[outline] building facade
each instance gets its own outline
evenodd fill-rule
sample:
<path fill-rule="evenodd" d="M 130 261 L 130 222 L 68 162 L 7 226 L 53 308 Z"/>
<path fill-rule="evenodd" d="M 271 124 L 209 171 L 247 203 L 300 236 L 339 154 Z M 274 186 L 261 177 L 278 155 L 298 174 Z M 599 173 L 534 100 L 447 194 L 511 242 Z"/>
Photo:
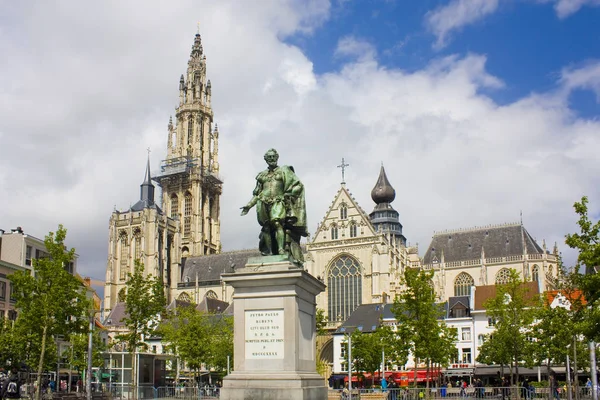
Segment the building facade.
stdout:
<path fill-rule="evenodd" d="M 196 34 L 186 72 L 179 81 L 179 104 L 176 110 L 176 119 L 169 118 L 166 159 L 162 161 L 160 170 L 156 177 L 151 176 L 149 160 L 146 170 L 145 179 L 141 186 L 140 201 L 125 211 L 114 210 L 109 221 L 109 239 L 104 302 L 104 316 L 108 317 L 117 304 L 125 298 L 127 273 L 132 272 L 136 259 L 143 263 L 145 275 L 158 276 L 164 281 L 168 302 L 178 297 L 186 258 L 219 253 L 221 249 L 220 234 L 220 197 L 222 190 L 222 183 L 218 176 L 219 171 L 218 154 L 218 130 L 213 121 L 213 113 L 211 105 L 211 83 L 206 74 L 206 57 L 203 52 L 200 35 Z M 162 208 L 155 197 L 154 180 L 162 190 Z"/>

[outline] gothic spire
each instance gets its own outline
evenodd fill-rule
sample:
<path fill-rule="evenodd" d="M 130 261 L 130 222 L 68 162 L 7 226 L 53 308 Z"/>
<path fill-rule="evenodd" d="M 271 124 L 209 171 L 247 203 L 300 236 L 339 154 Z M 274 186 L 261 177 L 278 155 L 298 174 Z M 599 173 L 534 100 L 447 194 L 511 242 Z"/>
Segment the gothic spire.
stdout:
<path fill-rule="evenodd" d="M 379 176 L 376 184 L 371 193 L 372 200 L 377 204 L 387 203 L 391 203 L 395 198 L 395 192 L 394 188 L 390 184 L 385 172 L 383 165 L 381 167 Z"/>
<path fill-rule="evenodd" d="M 146 168 L 145 179 L 141 186 L 141 191 L 140 200 L 146 203 L 147 206 L 150 206 L 154 204 L 154 190 L 155 188 L 151 180 L 150 166 L 149 153 Z"/>

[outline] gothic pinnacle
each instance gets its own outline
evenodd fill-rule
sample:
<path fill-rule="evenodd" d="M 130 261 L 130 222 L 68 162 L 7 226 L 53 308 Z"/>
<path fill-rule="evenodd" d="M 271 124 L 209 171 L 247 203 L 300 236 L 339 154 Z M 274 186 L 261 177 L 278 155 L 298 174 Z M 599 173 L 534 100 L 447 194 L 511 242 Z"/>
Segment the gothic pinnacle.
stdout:
<path fill-rule="evenodd" d="M 184 90 L 185 86 L 185 83 L 184 76 L 185 75 L 181 74 L 180 81 L 179 89 L 182 90 Z"/>

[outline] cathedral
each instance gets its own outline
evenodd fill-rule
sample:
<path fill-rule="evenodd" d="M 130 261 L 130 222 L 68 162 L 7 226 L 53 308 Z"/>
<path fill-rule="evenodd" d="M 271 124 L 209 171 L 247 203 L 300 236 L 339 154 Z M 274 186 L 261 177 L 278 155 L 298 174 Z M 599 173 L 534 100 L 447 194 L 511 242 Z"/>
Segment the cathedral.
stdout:
<path fill-rule="evenodd" d="M 203 52 L 200 35 L 196 34 L 186 72 L 179 80 L 179 101 L 174 120 L 169 119 L 166 158 L 162 161 L 159 173 L 151 177 L 149 160 L 141 188 L 139 201 L 125 211 L 114 210 L 110 218 L 104 305 L 104 314 L 110 326 L 110 314 L 117 323 L 114 312 L 125 298 L 127 273 L 131 271 L 137 258 L 145 265 L 145 273 L 160 277 L 164 282 L 168 303 L 178 300 L 199 304 L 208 299 L 219 306 L 221 312 L 232 301 L 233 289 L 222 282 L 220 274 L 232 272 L 244 266 L 248 258 L 260 255 L 258 249 L 221 252 L 220 231 L 220 199 L 223 181 L 219 178 L 218 145 L 219 134 L 211 106 L 211 83 L 206 74 L 206 58 Z M 527 280 L 537 285 L 540 293 L 554 288 L 560 276 L 558 248 L 548 251 L 544 242 L 541 247 L 520 223 L 436 232 L 423 257 L 419 257 L 419 248 L 408 246 L 399 212 L 392 207 L 396 194 L 383 165 L 370 194 L 374 204 L 370 213 L 365 212 L 355 199 L 343 179 L 329 207 L 314 233 L 304 247 L 305 269 L 326 284 L 327 289 L 317 297 L 317 308 L 324 311 L 328 330 L 333 331 L 342 325 L 360 306 L 391 303 L 402 290 L 402 277 L 406 268 L 420 268 L 433 271 L 435 289 L 440 303 L 448 302 L 453 298 L 473 298 L 478 287 L 483 294 L 485 287 L 506 282 L 509 269 L 516 269 Z M 332 338 L 321 343 L 319 358 L 333 365 Z M 155 198 L 155 183 L 161 190 L 161 199 Z"/>
<path fill-rule="evenodd" d="M 206 57 L 203 52 L 200 34 L 196 34 L 185 74 L 181 75 L 179 83 L 179 104 L 176 109 L 175 122 L 169 117 L 166 159 L 162 161 L 159 175 L 151 177 L 149 160 L 146 169 L 145 178 L 141 186 L 140 200 L 127 210 L 113 212 L 109 222 L 109 240 L 104 299 L 104 315 L 108 316 L 118 302 L 123 300 L 126 288 L 127 273 L 133 271 L 134 261 L 138 259 L 145 265 L 145 274 L 162 277 L 168 301 L 174 299 L 182 276 L 182 266 L 187 258 L 219 253 L 221 249 L 220 234 L 220 198 L 222 190 L 222 182 L 219 177 L 218 148 L 219 129 L 213 122 L 214 115 L 211 106 L 211 83 L 206 74 Z M 162 201 L 156 202 L 154 181 L 161 187 Z"/>

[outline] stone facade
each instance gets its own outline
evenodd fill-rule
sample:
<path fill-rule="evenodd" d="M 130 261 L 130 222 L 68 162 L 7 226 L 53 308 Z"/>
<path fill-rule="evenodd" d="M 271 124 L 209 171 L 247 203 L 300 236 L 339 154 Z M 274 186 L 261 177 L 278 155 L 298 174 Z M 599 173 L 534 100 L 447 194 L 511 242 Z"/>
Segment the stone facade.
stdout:
<path fill-rule="evenodd" d="M 140 200 L 127 210 L 113 212 L 109 222 L 109 243 L 105 287 L 104 314 L 107 318 L 125 293 L 127 273 L 131 272 L 136 259 L 144 263 L 146 275 L 160 276 L 165 284 L 167 299 L 171 301 L 179 296 L 181 289 L 187 286 L 181 281 L 183 266 L 186 258 L 219 253 L 221 248 L 220 235 L 220 199 L 222 183 L 218 176 L 219 169 L 218 156 L 218 130 L 213 121 L 213 112 L 211 106 L 211 84 L 206 75 L 206 57 L 203 53 L 200 35 L 196 34 L 185 74 L 181 76 L 179 87 L 179 104 L 176 110 L 176 121 L 169 119 L 167 134 L 167 158 L 162 161 L 160 171 L 155 177 L 151 176 L 148 162 L 145 181 L 141 186 Z M 162 188 L 162 209 L 155 200 L 153 179 Z"/>

